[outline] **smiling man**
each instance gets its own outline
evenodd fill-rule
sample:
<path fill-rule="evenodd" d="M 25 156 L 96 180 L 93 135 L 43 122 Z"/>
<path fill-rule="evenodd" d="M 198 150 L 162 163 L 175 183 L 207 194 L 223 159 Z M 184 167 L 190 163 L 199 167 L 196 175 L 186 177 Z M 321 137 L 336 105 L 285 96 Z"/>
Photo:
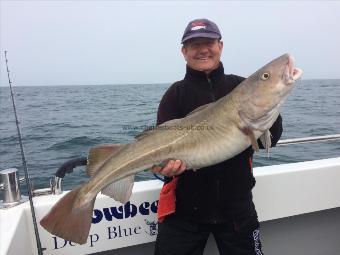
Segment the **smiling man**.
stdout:
<path fill-rule="evenodd" d="M 158 206 L 159 230 L 155 248 L 155 255 L 161 255 L 202 254 L 210 233 L 214 236 L 220 254 L 237 255 L 258 255 L 262 254 L 259 236 L 259 224 L 256 211 L 252 199 L 252 189 L 255 184 L 252 168 L 253 149 L 249 147 L 238 155 L 221 163 L 194 171 L 190 169 L 186 169 L 186 165 L 177 159 L 171 160 L 163 167 L 157 166 L 153 168 L 153 172 L 165 175 L 165 184 L 161 192 Z M 183 80 L 176 82 L 167 90 L 160 103 L 157 118 L 158 125 L 172 119 L 182 118 L 198 107 L 215 101 L 229 93 L 246 78 L 230 74 L 224 74 L 224 68 L 220 60 L 223 48 L 222 36 L 219 29 L 215 23 L 206 19 L 199 19 L 189 22 L 182 38 L 182 53 L 187 64 L 185 76 Z M 272 145 L 276 144 L 282 134 L 282 120 L 280 115 L 270 130 L 272 137 Z"/>
<path fill-rule="evenodd" d="M 182 49 L 182 53 L 186 61 L 188 66 L 195 70 L 204 72 L 208 75 L 214 70 L 218 68 L 220 64 L 220 59 L 223 47 L 223 42 L 218 39 L 206 38 L 192 38 L 184 43 Z"/>

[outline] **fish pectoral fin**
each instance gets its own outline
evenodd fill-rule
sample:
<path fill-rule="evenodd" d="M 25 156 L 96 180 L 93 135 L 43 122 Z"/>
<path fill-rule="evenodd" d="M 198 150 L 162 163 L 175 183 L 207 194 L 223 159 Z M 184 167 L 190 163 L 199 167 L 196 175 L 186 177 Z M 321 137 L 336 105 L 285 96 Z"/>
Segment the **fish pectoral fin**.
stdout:
<path fill-rule="evenodd" d="M 259 152 L 259 147 L 257 141 L 257 140 L 254 133 L 252 129 L 248 127 L 243 127 L 245 128 L 241 128 L 239 129 L 243 131 L 242 132 L 250 138 L 251 143 L 253 150 L 257 152 L 258 150 Z"/>
<path fill-rule="evenodd" d="M 271 145 L 271 134 L 269 130 L 267 130 L 260 136 L 260 140 L 266 150 L 267 154 L 268 159 L 269 157 L 269 152 Z"/>
<path fill-rule="evenodd" d="M 88 157 L 88 163 L 86 168 L 86 172 L 89 177 L 92 177 L 97 171 L 102 164 L 110 157 L 112 153 L 116 151 L 124 145 L 120 144 L 110 144 L 108 145 L 101 145 L 93 147 L 89 150 Z"/>
<path fill-rule="evenodd" d="M 134 183 L 134 175 L 132 175 L 125 178 L 107 185 L 101 192 L 105 195 L 110 197 L 117 201 L 118 201 L 124 204 L 128 202 L 132 193 L 132 191 Z"/>
<path fill-rule="evenodd" d="M 250 137 L 253 150 L 257 152 L 259 151 L 259 147 L 257 141 L 257 139 L 256 139 L 253 131 L 251 131 L 248 136 Z"/>

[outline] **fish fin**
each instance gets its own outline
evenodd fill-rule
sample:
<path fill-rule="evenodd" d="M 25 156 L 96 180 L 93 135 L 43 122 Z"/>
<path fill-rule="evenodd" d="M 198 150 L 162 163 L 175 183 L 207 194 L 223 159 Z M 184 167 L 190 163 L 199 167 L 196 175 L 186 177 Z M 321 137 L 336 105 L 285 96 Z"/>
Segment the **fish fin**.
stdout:
<path fill-rule="evenodd" d="M 154 128 L 150 129 L 146 129 L 140 133 L 135 136 L 135 139 L 140 140 L 148 136 L 157 130 L 167 130 L 166 127 L 167 126 L 175 126 L 180 119 L 173 119 L 159 125 Z"/>
<path fill-rule="evenodd" d="M 45 229 L 52 234 L 67 240 L 77 243 L 82 244 L 86 243 L 91 225 L 93 209 L 95 200 L 95 198 L 88 203 L 81 207 L 77 208 L 73 208 L 75 201 L 79 195 L 79 191 L 81 187 L 80 187 L 64 195 L 53 207 L 50 211 L 40 222 L 41 226 Z"/>
<path fill-rule="evenodd" d="M 216 102 L 212 102 L 207 104 L 206 104 L 198 107 L 193 110 L 186 115 L 187 116 L 192 115 L 203 110 L 209 106 L 215 103 Z"/>
<path fill-rule="evenodd" d="M 260 140 L 266 150 L 267 154 L 268 159 L 269 157 L 269 152 L 271 145 L 271 134 L 269 130 L 267 130 L 260 136 Z"/>
<path fill-rule="evenodd" d="M 138 134 L 134 137 L 136 140 L 140 140 L 148 136 L 154 132 L 155 132 L 156 129 L 161 129 L 160 127 L 167 123 L 168 122 L 166 122 L 162 124 L 157 126 L 154 128 L 150 129 L 146 129 L 142 131 L 142 132 Z"/>
<path fill-rule="evenodd" d="M 102 145 L 93 147 L 89 150 L 88 157 L 88 163 L 86 168 L 86 172 L 89 177 L 92 177 L 97 171 L 103 162 L 110 157 L 112 153 L 116 151 L 124 145 L 120 144 L 111 144 L 109 145 Z"/>
<path fill-rule="evenodd" d="M 138 134 L 134 137 L 136 140 L 140 140 L 145 137 L 151 134 L 154 130 L 152 129 L 147 129 Z"/>
<path fill-rule="evenodd" d="M 115 200 L 120 202 L 124 204 L 128 202 L 132 193 L 132 189 L 134 184 L 134 175 L 132 175 L 125 178 L 112 183 L 108 185 L 102 190 L 102 194 L 106 195 L 114 199 Z"/>
<path fill-rule="evenodd" d="M 135 136 L 135 139 L 139 140 L 144 138 L 151 134 L 157 130 L 169 130 L 165 127 L 170 126 L 168 127 L 173 126 L 179 125 L 178 124 L 181 119 L 173 119 L 159 125 L 154 128 L 150 129 L 147 129 Z M 217 101 L 200 106 L 196 108 L 192 111 L 187 114 L 186 116 L 192 115 L 199 112 L 203 110 L 209 106 L 215 104 L 216 102 Z"/>
<path fill-rule="evenodd" d="M 253 150 L 257 152 L 258 150 L 259 152 L 259 147 L 257 142 L 257 138 L 256 140 L 255 135 L 252 129 L 248 127 L 243 127 L 245 128 L 240 128 L 241 131 L 250 138 L 251 143 Z"/>
<path fill-rule="evenodd" d="M 250 137 L 253 150 L 257 152 L 259 151 L 259 147 L 257 141 L 257 139 L 256 139 L 253 131 L 250 131 L 248 135 Z"/>

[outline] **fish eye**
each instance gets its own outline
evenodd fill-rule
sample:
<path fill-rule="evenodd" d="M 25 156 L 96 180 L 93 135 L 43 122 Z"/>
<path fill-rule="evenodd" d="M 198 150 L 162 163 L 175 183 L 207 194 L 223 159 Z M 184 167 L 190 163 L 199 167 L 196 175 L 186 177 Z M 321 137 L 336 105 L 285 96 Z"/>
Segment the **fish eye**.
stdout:
<path fill-rule="evenodd" d="M 261 80 L 265 80 L 264 81 L 269 79 L 270 78 L 270 74 L 266 72 L 261 75 Z"/>

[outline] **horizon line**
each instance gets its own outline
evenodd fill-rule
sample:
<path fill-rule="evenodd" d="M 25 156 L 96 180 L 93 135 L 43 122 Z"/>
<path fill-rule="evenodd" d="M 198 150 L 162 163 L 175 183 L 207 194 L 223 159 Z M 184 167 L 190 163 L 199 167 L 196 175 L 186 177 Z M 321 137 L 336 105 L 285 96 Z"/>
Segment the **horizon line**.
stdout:
<path fill-rule="evenodd" d="M 172 84 L 175 82 L 164 82 L 146 83 L 115 83 L 117 84 L 112 83 L 94 84 L 56 84 L 40 85 L 36 84 L 22 85 L 23 84 L 15 85 L 12 81 L 12 86 L 17 87 L 45 87 L 68 86 L 122 86 L 141 85 L 161 85 Z M 340 80 L 340 78 L 311 78 L 307 79 L 300 79 L 300 81 L 319 80 Z M 0 84 L 0 87 L 9 87 L 9 85 L 4 85 Z"/>

